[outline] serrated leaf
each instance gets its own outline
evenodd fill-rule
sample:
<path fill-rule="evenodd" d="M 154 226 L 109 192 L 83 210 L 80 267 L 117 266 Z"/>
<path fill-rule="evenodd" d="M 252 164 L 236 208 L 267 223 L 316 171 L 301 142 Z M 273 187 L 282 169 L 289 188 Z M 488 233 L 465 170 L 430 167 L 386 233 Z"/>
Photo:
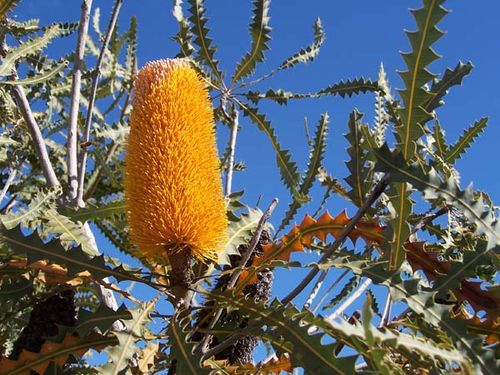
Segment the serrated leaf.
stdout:
<path fill-rule="evenodd" d="M 405 159 L 409 160 L 414 157 L 416 150 L 415 141 L 423 135 L 423 124 L 430 119 L 431 115 L 424 109 L 424 105 L 434 96 L 423 87 L 435 76 L 427 70 L 427 66 L 439 57 L 431 47 L 443 34 L 436 26 L 446 14 L 447 12 L 441 5 L 445 0 L 424 0 L 422 9 L 411 10 L 417 25 L 417 31 L 411 32 L 406 32 L 412 48 L 411 52 L 401 53 L 409 70 L 399 73 L 406 88 L 399 90 L 404 107 L 400 112 L 401 122 L 396 128 L 398 147 Z"/>
<path fill-rule="evenodd" d="M 315 237 L 324 242 L 329 234 L 335 238 L 337 238 L 345 227 L 351 220 L 344 210 L 334 218 L 326 211 L 318 220 L 314 220 L 311 216 L 306 215 L 300 225 L 295 225 L 288 234 L 283 236 L 278 242 L 262 245 L 263 254 L 254 258 L 253 263 L 254 268 L 251 268 L 242 272 L 236 288 L 236 294 L 242 291 L 245 285 L 256 282 L 257 266 L 262 267 L 267 266 L 270 261 L 277 260 L 289 261 L 292 252 L 304 251 L 305 247 L 310 246 Z M 381 233 L 383 229 L 376 221 L 367 221 L 361 220 L 349 234 L 349 238 L 354 242 L 360 237 L 369 244 L 374 242 L 379 244 L 383 242 L 384 238 Z"/>
<path fill-rule="evenodd" d="M 228 231 L 228 240 L 224 247 L 224 251 L 219 254 L 218 263 L 222 265 L 231 265 L 229 255 L 239 255 L 238 246 L 243 244 L 247 244 L 255 230 L 262 216 L 262 212 L 258 209 L 253 209 L 249 207 L 248 209 L 248 213 L 243 213 L 238 217 L 234 215 L 230 216 Z M 271 224 L 267 224 L 265 229 L 269 230 Z"/>
<path fill-rule="evenodd" d="M 435 121 L 433 131 L 434 144 L 436 151 L 435 151 L 439 158 L 444 161 L 446 153 L 448 152 L 449 147 L 447 143 L 446 142 L 443 130 L 440 125 L 439 121 Z"/>
<path fill-rule="evenodd" d="M 470 73 L 473 68 L 472 62 L 468 62 L 464 64 L 460 61 L 453 70 L 448 68 L 445 71 L 442 78 L 439 80 L 434 80 L 430 90 L 433 96 L 426 104 L 425 102 L 424 108 L 427 112 L 431 112 L 441 105 L 442 103 L 441 99 L 446 95 L 449 89 L 453 86 L 457 85 L 461 85 L 464 78 Z"/>
<path fill-rule="evenodd" d="M 82 222 L 83 223 L 87 221 L 94 221 L 100 219 L 108 219 L 118 215 L 124 215 L 126 208 L 126 202 L 120 199 L 118 200 L 114 200 L 103 204 L 99 206 L 90 205 L 84 208 L 79 208 L 76 212 L 75 210 L 67 209 L 63 210 L 63 214 L 69 217 L 73 220 Z"/>
<path fill-rule="evenodd" d="M 330 309 L 338 305 L 343 299 L 349 295 L 354 288 L 356 288 L 359 283 L 360 279 L 359 276 L 353 276 L 342 288 L 340 292 L 331 300 L 324 306 L 322 307 L 322 311 Z"/>
<path fill-rule="evenodd" d="M 61 343 L 47 341 L 43 344 L 39 353 L 35 353 L 24 350 L 16 361 L 5 358 L 0 358 L 0 367 L 2 370 L 2 374 L 9 375 L 27 375 L 31 374 L 31 370 L 41 374 L 45 372 L 51 362 L 59 366 L 63 365 L 70 355 L 79 357 L 85 353 L 88 349 L 100 350 L 105 347 L 111 345 L 115 345 L 117 341 L 114 336 L 103 336 L 96 334 L 92 334 L 84 338 L 79 338 L 68 333 Z"/>
<path fill-rule="evenodd" d="M 363 148 L 363 144 L 365 141 L 361 132 L 360 126 L 362 118 L 362 114 L 356 110 L 350 114 L 348 125 L 349 131 L 344 136 L 349 143 L 349 148 L 347 149 L 350 159 L 345 163 L 350 173 L 348 177 L 344 179 L 351 188 L 351 190 L 347 193 L 351 200 L 357 207 L 361 207 L 365 201 L 367 194 L 371 191 L 372 185 L 373 165 L 367 165 L 368 160 L 367 153 Z"/>
<path fill-rule="evenodd" d="M 39 84 L 51 79 L 53 77 L 66 68 L 69 64 L 68 60 L 64 60 L 57 64 L 51 69 L 47 69 L 32 77 L 30 77 L 13 81 L 9 80 L 4 81 L 0 81 L 0 85 L 30 85 Z"/>
<path fill-rule="evenodd" d="M 129 360 L 133 357 L 135 353 L 139 352 L 139 347 L 135 345 L 137 341 L 144 337 L 146 328 L 146 324 L 150 322 L 150 314 L 160 297 L 155 297 L 150 301 L 129 310 L 133 318 L 124 321 L 126 329 L 125 331 L 114 332 L 120 345 L 110 348 L 107 352 L 110 358 L 110 362 L 103 366 L 102 371 L 108 374 L 116 375 L 121 374 L 123 370 L 127 368 L 129 364 Z"/>
<path fill-rule="evenodd" d="M 449 150 L 445 153 L 444 161 L 453 165 L 461 156 L 471 145 L 479 135 L 483 132 L 487 125 L 488 121 L 488 117 L 483 117 L 463 132 L 459 139 L 454 145 L 450 146 Z"/>
<path fill-rule="evenodd" d="M 206 25 L 208 20 L 205 16 L 204 0 L 188 0 L 191 6 L 189 10 L 191 14 L 189 20 L 191 23 L 191 32 L 195 37 L 193 41 L 199 48 L 197 59 L 202 62 L 211 69 L 212 73 L 216 76 L 219 82 L 223 82 L 222 74 L 218 66 L 218 62 L 215 58 L 216 48 L 212 43 L 212 39 L 208 37 L 209 30 Z"/>
<path fill-rule="evenodd" d="M 179 30 L 177 34 L 173 39 L 179 44 L 180 48 L 180 53 L 175 57 L 190 57 L 195 50 L 191 44 L 192 35 L 190 30 L 188 21 L 185 17 L 183 13 L 182 0 L 175 0 L 173 8 L 173 14 L 179 25 Z"/>
<path fill-rule="evenodd" d="M 190 328 L 190 316 L 182 318 L 179 314 L 175 314 L 170 323 L 167 331 L 171 348 L 170 357 L 175 360 L 175 374 L 192 375 L 205 374 L 207 375 L 211 373 L 210 369 L 201 366 L 201 356 L 194 354 L 194 344 L 190 342 L 188 336 Z"/>
<path fill-rule="evenodd" d="M 20 59 L 37 53 L 44 48 L 56 37 L 62 35 L 64 31 L 59 24 L 54 24 L 46 29 L 43 35 L 39 37 L 25 41 L 19 46 L 11 49 L 2 60 L 2 65 L 0 65 L 0 76 L 5 76 L 10 75 L 16 61 Z"/>
<path fill-rule="evenodd" d="M 314 41 L 307 47 L 301 50 L 283 61 L 278 68 L 278 70 L 284 70 L 292 67 L 299 63 L 307 63 L 312 61 L 319 55 L 320 49 L 325 40 L 325 35 L 321 21 L 318 16 L 313 26 L 314 34 Z"/>
<path fill-rule="evenodd" d="M 323 113 L 319 121 L 309 155 L 309 158 L 306 171 L 299 186 L 299 191 L 302 196 L 308 196 L 310 190 L 320 171 L 321 166 L 326 148 L 326 140 L 328 133 L 329 117 L 327 113 Z M 287 226 L 296 214 L 298 209 L 306 202 L 294 199 L 290 205 L 279 227 L 278 228 L 276 233 L 278 233 Z"/>
<path fill-rule="evenodd" d="M 264 61 L 264 52 L 269 49 L 267 43 L 271 38 L 270 36 L 271 28 L 269 24 L 270 17 L 268 16 L 271 0 L 253 0 L 253 11 L 252 22 L 250 23 L 249 30 L 252 40 L 251 50 L 246 54 L 243 57 L 237 65 L 231 81 L 233 83 L 237 82 L 253 73 L 257 63 Z"/>
<path fill-rule="evenodd" d="M 114 322 L 118 320 L 128 320 L 132 319 L 132 315 L 124 305 L 120 306 L 120 308 L 115 311 L 107 306 L 103 303 L 100 303 L 99 308 L 94 312 L 82 309 L 79 310 L 78 316 L 78 320 L 76 323 L 74 328 L 80 337 L 84 337 L 97 327 L 102 335 L 111 328 Z"/>
<path fill-rule="evenodd" d="M 310 334 L 308 325 L 301 324 L 302 313 L 292 305 L 284 306 L 277 298 L 269 304 L 239 297 L 229 292 L 222 293 L 212 292 L 206 294 L 219 306 L 238 310 L 243 315 L 249 317 L 252 324 L 266 325 L 266 331 L 263 336 L 282 349 L 286 347 L 286 351 L 293 353 L 290 358 L 294 366 L 303 367 L 306 373 L 319 374 L 347 374 L 354 373 L 354 365 L 356 356 L 342 357 L 334 357 L 332 344 L 322 344 L 324 332 Z"/>
<path fill-rule="evenodd" d="M 89 272 L 95 278 L 102 279 L 111 276 L 115 277 L 119 280 L 132 280 L 141 282 L 142 280 L 126 272 L 122 269 L 118 268 L 113 269 L 107 266 L 103 256 L 94 257 L 90 257 L 84 252 L 80 246 L 67 250 L 62 246 L 58 240 L 52 240 L 47 243 L 42 242 L 37 232 L 35 232 L 25 237 L 19 227 L 8 230 L 3 228 L 0 231 L 0 241 L 16 254 L 27 256 L 27 264 L 28 266 L 37 261 L 42 260 L 47 260 L 52 263 L 65 266 L 69 277 L 81 273 Z"/>

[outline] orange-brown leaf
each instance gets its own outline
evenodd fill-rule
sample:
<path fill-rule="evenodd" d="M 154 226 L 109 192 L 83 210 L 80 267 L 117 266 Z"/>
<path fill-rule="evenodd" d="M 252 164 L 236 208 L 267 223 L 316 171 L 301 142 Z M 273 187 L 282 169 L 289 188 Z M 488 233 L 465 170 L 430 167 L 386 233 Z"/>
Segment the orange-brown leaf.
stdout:
<path fill-rule="evenodd" d="M 0 358 L 0 368 L 3 375 L 29 375 L 32 370 L 37 372 L 43 374 L 52 362 L 59 366 L 63 365 L 67 360 L 70 354 L 78 357 L 82 355 L 90 349 L 100 350 L 109 345 L 116 343 L 117 339 L 113 336 L 102 336 L 96 333 L 93 333 L 82 339 L 68 333 L 64 338 L 62 342 L 58 343 L 47 341 L 42 345 L 40 352 L 36 353 L 25 350 L 21 352 L 17 360 L 11 360 L 4 357 Z"/>
<path fill-rule="evenodd" d="M 304 251 L 304 246 L 310 246 L 315 238 L 325 242 L 329 235 L 335 238 L 338 238 L 346 226 L 351 220 L 347 215 L 345 210 L 333 218 L 327 210 L 317 221 L 310 216 L 306 215 L 300 225 L 294 225 L 288 234 L 284 235 L 278 242 L 262 246 L 264 253 L 260 256 L 256 256 L 253 262 L 253 266 L 259 266 L 267 263 L 273 260 L 280 260 L 289 261 L 292 252 Z M 361 238 L 370 246 L 374 243 L 380 244 L 385 240 L 381 232 L 384 228 L 375 220 L 365 221 L 361 220 L 349 234 L 349 238 L 355 243 L 358 238 Z M 237 292 L 241 291 L 244 286 L 257 281 L 257 272 L 254 268 L 241 272 Z"/>

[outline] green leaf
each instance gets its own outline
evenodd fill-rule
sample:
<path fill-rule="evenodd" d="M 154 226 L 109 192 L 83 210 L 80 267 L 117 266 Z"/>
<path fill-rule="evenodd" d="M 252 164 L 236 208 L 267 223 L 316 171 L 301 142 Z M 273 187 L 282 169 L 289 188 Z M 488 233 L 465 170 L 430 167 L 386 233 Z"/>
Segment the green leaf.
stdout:
<path fill-rule="evenodd" d="M 355 373 L 354 364 L 357 356 L 353 356 L 338 358 L 334 356 L 332 344 L 322 344 L 322 338 L 326 335 L 322 332 L 313 334 L 309 333 L 310 326 L 302 323 L 302 314 L 292 305 L 285 306 L 277 299 L 268 304 L 236 296 L 229 292 L 220 293 L 216 292 L 206 293 L 218 306 L 238 310 L 242 315 L 248 316 L 253 325 L 266 326 L 265 337 L 281 349 L 294 354 L 290 357 L 294 365 L 303 367 L 306 373 L 317 374 L 348 374 Z"/>
<path fill-rule="evenodd" d="M 93 277 L 100 279 L 111 276 L 115 277 L 119 280 L 130 280 L 142 282 L 142 280 L 128 273 L 119 267 L 112 269 L 105 264 L 104 256 L 90 257 L 84 252 L 80 246 L 71 249 L 67 251 L 58 240 L 52 240 L 47 243 L 43 243 L 36 231 L 25 237 L 18 226 L 10 230 L 0 229 L 0 242 L 6 245 L 12 251 L 16 254 L 27 256 L 27 264 L 29 265 L 39 260 L 44 260 L 67 267 L 68 272 L 68 276 L 87 271 L 91 273 Z"/>
<path fill-rule="evenodd" d="M 439 121 L 436 120 L 434 124 L 433 132 L 435 151 L 439 158 L 444 161 L 445 160 L 445 156 L 448 151 L 449 147 L 447 143 L 446 142 L 443 130 L 440 125 Z"/>
<path fill-rule="evenodd" d="M 328 133 L 329 117 L 327 113 L 323 113 L 317 126 L 313 142 L 311 146 L 307 168 L 299 187 L 299 191 L 302 196 L 308 196 L 310 190 L 316 178 L 320 172 L 320 168 L 323 160 L 326 148 L 326 140 Z M 279 227 L 276 232 L 276 234 L 286 227 L 296 214 L 298 209 L 305 203 L 303 200 L 299 200 L 293 199 Z"/>
<path fill-rule="evenodd" d="M 140 348 L 136 344 L 137 341 L 145 338 L 148 334 L 147 324 L 151 321 L 150 314 L 160 297 L 154 297 L 151 301 L 143 303 L 135 308 L 129 310 L 132 316 L 131 319 L 125 320 L 124 324 L 126 328 L 125 331 L 113 332 L 118 340 L 119 344 L 106 350 L 111 360 L 102 368 L 103 373 L 117 375 L 123 373 L 131 365 L 129 361 L 133 358 L 134 354 L 139 352 Z"/>
<path fill-rule="evenodd" d="M 255 209 L 248 207 L 248 213 L 243 213 L 239 216 L 234 215 L 229 215 L 228 240 L 224 247 L 224 251 L 219 254 L 218 263 L 222 265 L 231 265 L 229 255 L 240 255 L 238 249 L 239 245 L 248 244 L 262 216 L 262 212 L 258 209 Z M 266 224 L 265 229 L 270 230 L 271 224 Z"/>
<path fill-rule="evenodd" d="M 133 318 L 132 315 L 124 305 L 123 305 L 116 311 L 108 307 L 104 303 L 100 303 L 98 309 L 94 312 L 89 311 L 81 308 L 78 313 L 78 320 L 74 328 L 80 337 L 84 337 L 96 328 L 98 328 L 101 333 L 108 331 L 117 320 L 129 320 Z"/>
<path fill-rule="evenodd" d="M 185 17 L 183 13 L 182 0 L 174 0 L 173 14 L 179 25 L 179 31 L 173 39 L 179 44 L 180 48 L 180 53 L 175 57 L 188 57 L 192 55 L 194 51 L 194 49 L 191 43 L 192 35 L 189 26 L 189 22 Z"/>
<path fill-rule="evenodd" d="M 8 81 L 0 81 L 0 85 L 30 85 L 39 84 L 51 79 L 53 77 L 66 68 L 69 64 L 68 60 L 63 60 L 63 61 L 55 65 L 55 67 L 51 69 L 44 70 L 35 76 L 23 79 L 19 79 L 14 81 L 6 80 Z"/>
<path fill-rule="evenodd" d="M 345 298 L 349 295 L 354 288 L 356 288 L 359 283 L 360 279 L 358 275 L 354 276 L 349 280 L 347 282 L 342 288 L 340 292 L 331 300 L 324 306 L 322 307 L 322 311 L 330 309 L 336 306 Z"/>
<path fill-rule="evenodd" d="M 279 143 L 274 129 L 271 125 L 270 121 L 266 119 L 265 115 L 258 112 L 258 109 L 251 107 L 239 101 L 238 104 L 243 111 L 244 115 L 250 118 L 250 120 L 258 126 L 258 128 L 266 134 L 270 140 L 273 147 L 276 153 L 277 161 L 278 166 L 282 180 L 295 198 L 299 200 L 303 200 L 306 198 L 296 189 L 300 178 L 296 163 L 291 160 L 290 151 L 282 149 Z"/>
<path fill-rule="evenodd" d="M 174 359 L 175 367 L 175 373 L 185 375 L 211 374 L 210 369 L 201 367 L 201 357 L 198 355 L 193 353 L 194 349 L 194 345 L 189 341 L 188 334 L 191 329 L 190 324 L 191 316 L 186 316 L 182 317 L 182 311 L 181 314 L 175 314 L 170 322 L 167 333 L 171 347 L 170 357 Z"/>
<path fill-rule="evenodd" d="M 90 205 L 84 208 L 80 208 L 76 211 L 68 208 L 65 209 L 61 212 L 73 220 L 82 222 L 83 223 L 87 221 L 94 221 L 100 219 L 107 219 L 119 215 L 123 215 L 126 211 L 126 202 L 122 199 L 118 199 L 103 204 L 99 206 Z"/>
<path fill-rule="evenodd" d="M 345 163 L 350 173 L 348 177 L 344 179 L 351 189 L 348 193 L 348 195 L 353 203 L 358 207 L 362 206 L 365 201 L 367 195 L 371 190 L 372 187 L 373 165 L 367 165 L 368 157 L 367 153 L 363 148 L 363 144 L 365 141 L 361 132 L 360 126 L 362 118 L 362 114 L 355 109 L 350 115 L 348 124 L 349 130 L 344 136 L 349 143 L 349 148 L 347 149 L 350 159 Z"/>
<path fill-rule="evenodd" d="M 207 22 L 207 18 L 205 17 L 204 0 L 187 0 L 191 5 L 189 11 L 191 15 L 189 19 L 191 23 L 191 31 L 194 36 L 194 42 L 199 48 L 199 53 L 197 59 L 210 68 L 212 72 L 217 78 L 219 82 L 223 82 L 222 74 L 218 66 L 218 62 L 215 58 L 216 48 L 212 44 L 212 40 L 208 36 L 209 28 L 206 26 Z"/>
<path fill-rule="evenodd" d="M 6 76 L 11 74 L 15 63 L 20 59 L 37 53 L 48 45 L 54 38 L 63 35 L 64 29 L 58 24 L 54 24 L 46 29 L 45 33 L 41 36 L 24 42 L 19 46 L 11 49 L 2 60 L 2 64 L 0 67 L 0 76 Z"/>
<path fill-rule="evenodd" d="M 444 161 L 451 164 L 455 163 L 471 145 L 475 140 L 476 137 L 483 132 L 487 125 L 488 119 L 489 118 L 483 117 L 467 129 L 464 132 L 459 139 L 454 145 L 450 146 L 449 150 L 445 153 Z"/>
<path fill-rule="evenodd" d="M 459 62 L 456 67 L 452 70 L 448 68 L 445 71 L 442 78 L 439 80 L 435 80 L 432 85 L 430 91 L 434 95 L 424 106 L 425 110 L 430 113 L 442 104 L 441 100 L 447 93 L 449 89 L 453 86 L 457 85 L 461 85 L 464 78 L 470 73 L 473 68 L 472 62 L 468 62 L 465 64 Z"/>
<path fill-rule="evenodd" d="M 57 197 L 61 190 L 57 188 L 55 189 L 51 189 L 45 192 L 41 191 L 35 193 L 33 198 L 26 209 L 21 209 L 17 212 L 12 212 L 0 217 L 1 222 L 7 229 L 11 229 L 19 225 L 32 228 L 39 224 L 44 212 L 53 206 Z"/>
<path fill-rule="evenodd" d="M 271 38 L 270 36 L 271 28 L 269 24 L 270 17 L 268 16 L 271 0 L 253 0 L 253 11 L 252 22 L 250 23 L 249 30 L 252 40 L 251 51 L 244 55 L 240 62 L 238 63 L 231 82 L 233 83 L 237 82 L 251 74 L 255 71 L 256 64 L 264 60 L 264 52 L 270 48 L 267 43 Z"/>
<path fill-rule="evenodd" d="M 303 49 L 283 61 L 278 68 L 278 70 L 284 70 L 292 67 L 299 63 L 307 63 L 312 61 L 319 55 L 320 49 L 325 40 L 325 35 L 321 21 L 319 17 L 318 17 L 313 26 L 314 32 L 314 41 L 307 47 Z"/>
<path fill-rule="evenodd" d="M 441 5 L 445 0 L 423 0 L 423 8 L 411 11 L 417 25 L 417 31 L 412 32 L 406 31 L 412 48 L 411 52 L 402 54 L 408 69 L 407 71 L 399 72 L 406 88 L 399 91 L 404 107 L 400 112 L 401 124 L 396 127 L 398 147 L 405 159 L 409 160 L 414 157 L 416 150 L 415 141 L 423 135 L 423 124 L 430 119 L 431 115 L 424 109 L 424 105 L 434 96 L 423 87 L 428 82 L 435 77 L 425 68 L 439 57 L 431 47 L 443 34 L 436 26 L 446 14 L 447 12 Z"/>

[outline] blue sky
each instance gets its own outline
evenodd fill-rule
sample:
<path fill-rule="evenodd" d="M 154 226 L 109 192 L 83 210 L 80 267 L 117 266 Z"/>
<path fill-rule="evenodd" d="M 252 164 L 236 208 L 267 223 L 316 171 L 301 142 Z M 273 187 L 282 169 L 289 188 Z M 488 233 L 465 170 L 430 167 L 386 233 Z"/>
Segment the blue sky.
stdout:
<path fill-rule="evenodd" d="M 281 61 L 312 41 L 312 26 L 317 16 L 321 17 L 327 38 L 320 55 L 314 63 L 296 67 L 265 82 L 259 89 L 275 88 L 301 92 L 315 91 L 341 80 L 361 76 L 376 79 L 380 63 L 384 64 L 393 89 L 400 88 L 402 83 L 396 71 L 406 68 L 398 51 L 408 51 L 410 47 L 403 29 L 414 30 L 414 21 L 407 9 L 420 7 L 420 1 L 326 0 L 273 0 L 271 8 L 272 41 L 264 63 L 257 69 L 257 77 L 280 65 Z M 438 110 L 438 115 L 449 142 L 454 142 L 464 129 L 483 116 L 489 116 L 489 125 L 464 159 L 458 161 L 457 168 L 461 172 L 463 185 L 473 181 L 477 189 L 487 191 L 494 201 L 500 202 L 499 154 L 496 149 L 500 140 L 500 51 L 499 47 L 500 27 L 498 20 L 500 1 L 448 1 L 445 5 L 453 10 L 440 24 L 440 28 L 448 33 L 435 45 L 435 50 L 444 57 L 431 65 L 431 71 L 440 75 L 448 67 L 454 67 L 458 61 L 471 61 L 476 66 L 469 77 L 465 78 L 463 87 L 454 88 L 446 98 L 446 105 Z M 270 104 L 261 106 L 272 122 L 283 147 L 291 150 L 295 160 L 304 169 L 308 153 L 303 124 L 306 117 L 312 130 L 323 112 L 329 112 L 331 121 L 325 168 L 338 179 L 348 176 L 345 165 L 347 144 L 342 134 L 346 132 L 349 113 L 355 106 L 364 113 L 366 122 L 373 122 L 374 97 L 370 94 L 349 99 L 333 98 L 295 102 L 286 107 Z M 236 159 L 246 162 L 248 171 L 234 175 L 234 190 L 246 189 L 244 202 L 253 206 L 260 196 L 261 208 L 265 209 L 273 197 L 280 197 L 280 204 L 273 217 L 272 223 L 278 225 L 289 202 L 288 194 L 280 183 L 273 152 L 269 142 L 246 118 L 241 118 L 242 129 L 238 139 Z M 177 25 L 171 14 L 171 0 L 125 0 L 119 21 L 122 29 L 126 28 L 132 15 L 138 16 L 139 66 L 151 60 L 176 56 L 178 48 L 170 39 L 177 31 Z M 236 63 L 249 47 L 250 41 L 247 30 L 252 5 L 250 0 L 206 0 L 206 7 L 210 20 L 211 36 L 219 48 L 217 54 L 222 69 L 231 77 Z M 55 0 L 22 0 L 16 11 L 19 19 L 40 18 L 44 24 L 54 21 L 78 20 L 81 1 Z M 281 296 L 289 292 L 291 272 L 279 272 L 279 279 L 274 289 L 276 295 Z M 112 0 L 94 0 L 94 7 L 101 7 L 102 29 L 107 24 Z M 313 191 L 313 203 L 298 215 L 296 220 L 300 221 L 304 213 L 314 211 L 323 191 L 317 186 Z M 345 207 L 352 216 L 353 208 L 338 200 L 333 200 L 327 207 L 331 213 L 338 213 Z M 222 129 L 218 135 L 221 145 L 226 143 L 227 133 Z M 55 54 L 63 54 L 62 49 L 53 48 Z M 102 250 L 113 253 L 107 245 Z M 65 43 L 75 43 L 73 39 Z"/>

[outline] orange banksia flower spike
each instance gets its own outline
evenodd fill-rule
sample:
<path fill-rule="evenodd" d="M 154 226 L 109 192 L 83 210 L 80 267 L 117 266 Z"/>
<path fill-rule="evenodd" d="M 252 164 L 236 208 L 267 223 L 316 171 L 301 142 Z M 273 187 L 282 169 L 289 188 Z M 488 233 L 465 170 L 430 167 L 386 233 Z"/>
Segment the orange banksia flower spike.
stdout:
<path fill-rule="evenodd" d="M 125 167 L 125 194 L 128 205 L 128 218 L 131 239 L 138 247 L 143 258 L 157 261 L 177 253 L 185 253 L 203 261 L 216 259 L 226 239 L 227 221 L 219 168 L 212 105 L 203 81 L 186 59 L 167 59 L 148 63 L 140 70 L 135 84 L 131 124 Z"/>

